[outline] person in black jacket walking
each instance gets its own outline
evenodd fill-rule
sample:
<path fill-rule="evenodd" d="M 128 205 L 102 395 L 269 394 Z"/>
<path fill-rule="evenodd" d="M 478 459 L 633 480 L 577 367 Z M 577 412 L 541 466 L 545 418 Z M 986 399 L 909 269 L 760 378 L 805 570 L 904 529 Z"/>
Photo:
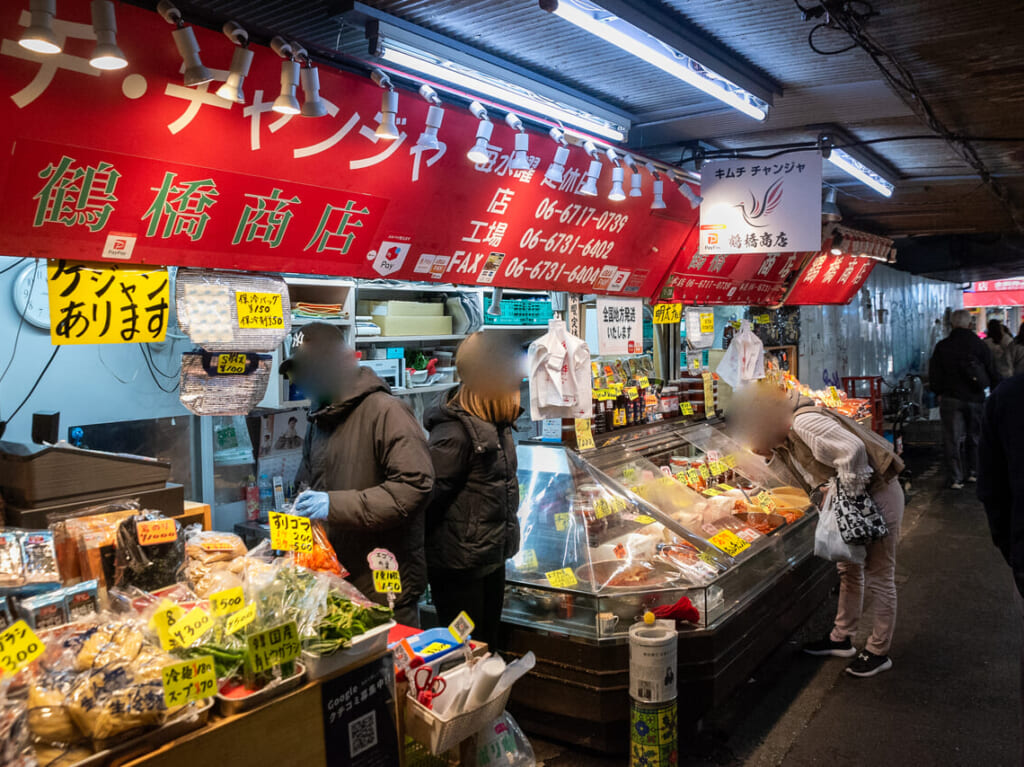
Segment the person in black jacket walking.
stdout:
<path fill-rule="evenodd" d="M 424 415 L 435 476 L 434 492 L 427 513 L 426 550 L 430 588 L 440 624 L 447 625 L 463 610 L 477 624 L 472 636 L 493 648 L 497 645 L 504 597 L 506 560 L 516 555 L 521 540 L 518 519 L 519 493 L 516 450 L 512 430 L 520 411 L 519 381 L 522 375 L 516 371 L 517 351 L 495 347 L 500 342 L 476 332 L 462 343 L 455 358 L 462 385 Z"/>
<path fill-rule="evenodd" d="M 962 489 L 964 481 L 972 482 L 976 480 L 977 452 L 986 388 L 994 388 L 1000 380 L 991 352 L 982 340 L 970 330 L 971 314 L 963 309 L 951 313 L 952 329 L 948 337 L 937 344 L 929 365 L 929 387 L 938 397 L 946 463 L 952 489 Z"/>

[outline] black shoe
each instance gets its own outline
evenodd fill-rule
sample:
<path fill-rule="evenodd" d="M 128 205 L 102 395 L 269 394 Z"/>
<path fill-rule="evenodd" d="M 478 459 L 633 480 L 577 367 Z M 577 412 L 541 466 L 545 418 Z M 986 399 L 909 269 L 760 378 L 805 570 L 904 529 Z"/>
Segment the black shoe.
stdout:
<path fill-rule="evenodd" d="M 857 650 L 853 646 L 851 638 L 847 637 L 841 642 L 832 641 L 830 637 L 826 637 L 825 639 L 805 644 L 803 648 L 804 653 L 815 656 L 830 656 L 846 658 L 850 658 L 857 654 Z"/>
<path fill-rule="evenodd" d="M 891 669 L 893 666 L 892 660 L 886 655 L 876 655 L 864 649 L 857 657 L 847 668 L 846 672 L 853 676 L 863 678 L 871 677 L 878 674 Z"/>

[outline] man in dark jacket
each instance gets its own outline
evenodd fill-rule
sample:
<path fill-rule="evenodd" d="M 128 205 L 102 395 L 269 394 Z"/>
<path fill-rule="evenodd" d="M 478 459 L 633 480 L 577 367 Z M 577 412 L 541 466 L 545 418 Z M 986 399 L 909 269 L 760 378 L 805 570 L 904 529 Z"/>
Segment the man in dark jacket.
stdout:
<path fill-rule="evenodd" d="M 1024 444 L 1020 441 L 1024 430 L 1024 409 L 1021 404 L 1024 393 L 1024 374 L 1004 381 L 993 393 L 986 405 L 981 434 L 977 495 L 984 505 L 993 541 L 1011 569 L 1016 587 L 1015 595 L 1019 613 L 1024 620 Z M 1024 704 L 1024 645 L 1022 645 L 1021 672 L 1021 697 Z"/>
<path fill-rule="evenodd" d="M 965 310 L 957 310 L 951 314 L 952 329 L 948 337 L 937 344 L 929 365 L 929 386 L 939 397 L 940 417 L 942 422 L 944 449 L 949 477 L 952 489 L 962 489 L 964 481 L 973 482 L 976 474 L 978 441 L 986 388 L 994 388 L 1000 379 L 990 351 L 970 328 L 971 314 Z"/>
<path fill-rule="evenodd" d="M 396 602 L 396 619 L 405 624 L 418 626 L 417 602 L 427 586 L 423 513 L 433 485 L 431 460 L 423 432 L 406 405 L 391 395 L 388 385 L 367 368 L 358 366 L 338 327 L 314 322 L 297 333 L 292 357 L 281 364 L 281 372 L 290 376 L 312 400 L 301 465 L 295 481 L 311 487 L 296 500 L 295 513 L 328 522 L 329 538 L 352 583 L 367 596 L 383 603 L 386 595 L 375 593 L 367 555 L 377 547 L 391 551 L 398 560 L 402 591 Z"/>

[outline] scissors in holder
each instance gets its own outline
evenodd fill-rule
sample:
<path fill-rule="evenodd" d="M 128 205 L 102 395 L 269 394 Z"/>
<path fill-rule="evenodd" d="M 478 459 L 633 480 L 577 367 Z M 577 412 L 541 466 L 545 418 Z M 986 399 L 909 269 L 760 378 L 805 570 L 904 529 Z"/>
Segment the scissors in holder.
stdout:
<path fill-rule="evenodd" d="M 428 666 L 423 666 L 415 671 L 413 678 L 414 685 L 417 693 L 417 700 L 428 709 L 432 708 L 432 701 L 446 690 L 447 684 L 444 678 L 435 674 L 432 668 Z"/>

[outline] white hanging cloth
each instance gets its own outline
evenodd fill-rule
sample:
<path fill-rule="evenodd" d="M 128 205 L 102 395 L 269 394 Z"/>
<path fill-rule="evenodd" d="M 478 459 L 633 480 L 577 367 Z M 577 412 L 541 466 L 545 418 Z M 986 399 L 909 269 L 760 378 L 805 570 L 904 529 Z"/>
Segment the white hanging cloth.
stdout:
<path fill-rule="evenodd" d="M 530 344 L 528 356 L 531 419 L 535 421 L 557 418 L 588 418 L 592 412 L 592 385 L 589 348 L 583 340 L 570 334 L 562 320 L 552 319 L 548 325 L 548 333 Z"/>
<path fill-rule="evenodd" d="M 752 332 L 749 321 L 743 320 L 739 331 L 734 337 L 723 357 L 716 371 L 720 378 L 734 389 L 752 381 L 764 378 L 764 349 L 762 341 Z"/>

